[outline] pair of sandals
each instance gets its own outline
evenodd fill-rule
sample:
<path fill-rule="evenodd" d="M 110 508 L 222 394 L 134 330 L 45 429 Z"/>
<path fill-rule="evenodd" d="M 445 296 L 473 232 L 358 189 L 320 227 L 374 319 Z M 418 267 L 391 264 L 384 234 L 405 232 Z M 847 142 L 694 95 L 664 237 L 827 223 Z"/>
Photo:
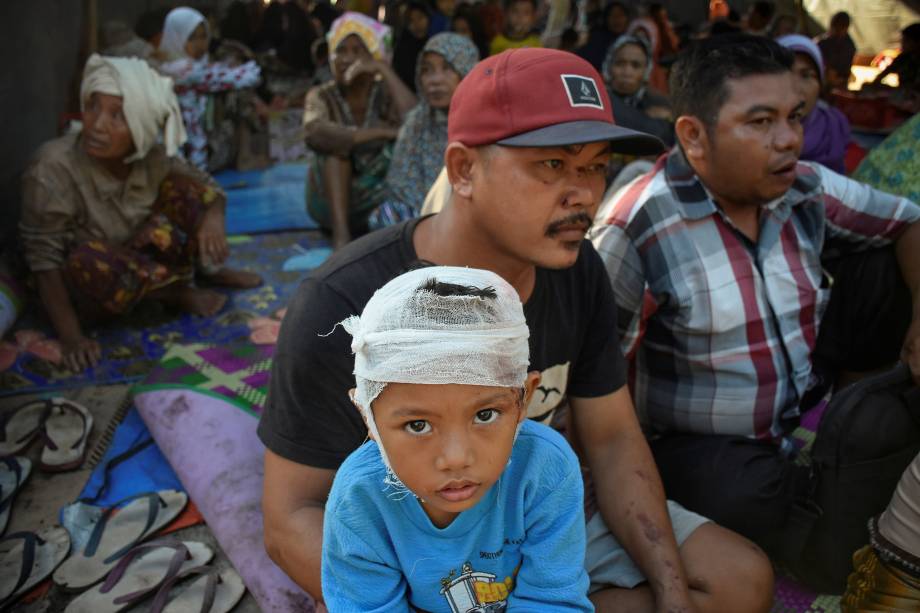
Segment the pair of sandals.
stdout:
<path fill-rule="evenodd" d="M 115 613 L 134 606 L 153 595 L 150 613 L 186 613 L 196 611 L 204 613 L 228 613 L 239 601 L 245 592 L 245 586 L 236 571 L 229 567 L 222 570 L 209 564 L 215 552 L 203 543 L 164 538 L 136 546 L 126 553 L 109 572 L 104 582 L 78 596 L 65 608 L 65 613 Z M 183 589 L 176 594 L 174 589 L 181 581 Z"/>
<path fill-rule="evenodd" d="M 50 575 L 63 591 L 85 591 L 71 602 L 66 611 L 103 613 L 123 610 L 154 594 L 157 611 L 226 613 L 239 601 L 245 589 L 238 575 L 231 569 L 218 572 L 206 566 L 214 552 L 201 543 L 182 543 L 172 537 L 143 543 L 172 522 L 186 506 L 188 498 L 184 491 L 164 490 L 134 495 L 104 509 L 80 503 L 65 508 L 65 514 L 75 509 L 82 520 L 69 522 L 71 532 L 58 526 L 33 533 L 17 533 L 0 540 L 0 611 Z M 173 586 L 187 578 L 193 579 L 180 596 L 169 602 Z M 74 552 L 68 559 L 72 535 Z"/>
<path fill-rule="evenodd" d="M 68 613 L 107 613 L 121 611 L 153 596 L 152 613 L 181 613 L 198 610 L 204 613 L 225 613 L 232 610 L 246 590 L 238 574 L 231 567 L 220 571 L 208 564 L 215 552 L 202 543 L 183 541 L 170 537 L 144 542 L 178 517 L 187 504 L 188 498 L 185 493 L 173 489 L 134 495 L 105 509 L 79 533 L 80 551 L 74 553 L 53 573 L 53 579 L 62 589 L 70 591 L 86 590 L 72 601 L 64 611 Z M 181 582 L 187 587 L 173 598 L 174 587 Z"/>
<path fill-rule="evenodd" d="M 0 457 L 13 456 L 24 451 L 37 437 L 44 442 L 38 467 L 45 472 L 63 472 L 78 468 L 83 462 L 86 453 L 88 438 L 93 426 L 93 420 L 89 411 L 79 403 L 60 397 L 29 402 L 10 413 L 5 414 L 0 423 Z"/>

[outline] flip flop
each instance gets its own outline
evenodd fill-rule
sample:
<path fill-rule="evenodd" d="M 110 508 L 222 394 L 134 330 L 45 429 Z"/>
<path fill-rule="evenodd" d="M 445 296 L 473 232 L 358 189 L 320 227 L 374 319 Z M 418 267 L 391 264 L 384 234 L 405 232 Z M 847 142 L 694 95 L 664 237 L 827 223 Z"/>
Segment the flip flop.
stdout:
<path fill-rule="evenodd" d="M 168 581 L 163 583 L 152 604 L 149 613 L 185 613 L 193 611 L 203 613 L 227 613 L 235 607 L 244 595 L 246 588 L 237 572 L 231 567 L 219 572 L 215 566 L 201 566 L 183 571 Z M 199 575 L 189 583 L 187 588 L 180 592 L 176 598 L 169 600 L 169 593 L 174 584 L 192 575 Z"/>
<path fill-rule="evenodd" d="M 28 458 L 15 456 L 6 458 L 0 458 L 0 536 L 4 533 L 7 527 L 14 497 L 21 486 L 30 475 L 32 464 Z"/>
<path fill-rule="evenodd" d="M 7 536 L 0 541 L 0 610 L 4 609 L 20 596 L 48 577 L 65 558 L 70 549 L 70 538 L 66 530 L 59 526 L 53 526 L 36 532 L 18 532 Z"/>
<path fill-rule="evenodd" d="M 93 529 L 83 551 L 75 552 L 53 575 L 54 582 L 68 590 L 79 590 L 90 586 L 104 578 L 120 558 L 137 545 L 157 532 L 177 517 L 188 502 L 186 493 L 173 490 L 139 494 L 118 502 L 105 510 Z"/>
<path fill-rule="evenodd" d="M 78 468 L 83 462 L 87 448 L 88 437 L 93 427 L 93 418 L 87 409 L 79 404 L 64 398 L 52 398 L 42 426 L 41 434 L 45 443 L 39 463 L 39 469 L 48 472 L 62 472 Z"/>
<path fill-rule="evenodd" d="M 29 446 L 33 439 L 38 433 L 49 402 L 48 400 L 37 400 L 25 404 L 13 411 L 4 414 L 0 419 L 0 457 L 14 455 L 19 453 Z"/>
<path fill-rule="evenodd" d="M 171 539 L 160 539 L 136 547 L 122 557 L 102 584 L 78 596 L 65 608 L 65 613 L 115 613 L 131 607 L 152 594 L 183 572 L 207 563 L 215 554 L 209 547 L 201 543 Z"/>

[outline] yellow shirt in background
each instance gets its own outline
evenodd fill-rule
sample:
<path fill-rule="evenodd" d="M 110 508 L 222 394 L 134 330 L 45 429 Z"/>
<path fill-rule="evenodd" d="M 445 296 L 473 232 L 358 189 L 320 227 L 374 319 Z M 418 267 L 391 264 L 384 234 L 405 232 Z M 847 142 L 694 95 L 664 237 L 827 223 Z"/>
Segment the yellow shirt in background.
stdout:
<path fill-rule="evenodd" d="M 537 48 L 542 47 L 540 36 L 537 34 L 531 34 L 522 39 L 515 40 L 509 39 L 505 34 L 498 34 L 492 41 L 490 45 L 490 55 L 495 55 L 509 49 L 526 48 L 524 47 Z"/>

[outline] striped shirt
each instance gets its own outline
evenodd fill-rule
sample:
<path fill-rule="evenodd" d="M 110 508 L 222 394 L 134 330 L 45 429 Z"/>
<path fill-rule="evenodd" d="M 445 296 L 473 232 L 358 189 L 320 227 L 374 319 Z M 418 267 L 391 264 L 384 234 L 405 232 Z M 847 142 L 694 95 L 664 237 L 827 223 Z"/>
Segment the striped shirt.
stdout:
<path fill-rule="evenodd" d="M 920 217 L 920 207 L 906 199 L 880 192 L 813 163 L 799 162 L 795 183 L 785 195 L 763 207 L 757 244 L 741 234 L 715 203 L 677 147 L 647 174 L 626 185 L 600 207 L 591 238 L 606 265 L 618 306 L 617 319 L 624 353 L 632 361 L 634 398 L 643 424 L 652 430 L 774 438 L 781 436 L 780 419 L 798 416 L 799 403 L 810 382 L 812 352 L 830 289 L 820 261 L 827 240 L 834 239 L 834 247 L 852 251 L 890 244 L 911 223 Z"/>

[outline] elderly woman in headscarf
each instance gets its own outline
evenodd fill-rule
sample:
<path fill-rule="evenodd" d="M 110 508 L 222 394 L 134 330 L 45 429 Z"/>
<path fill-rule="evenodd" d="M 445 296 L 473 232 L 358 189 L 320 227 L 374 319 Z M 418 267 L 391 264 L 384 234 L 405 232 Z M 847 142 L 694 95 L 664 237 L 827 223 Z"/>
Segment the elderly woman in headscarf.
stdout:
<path fill-rule="evenodd" d="M 391 41 L 390 28 L 359 13 L 347 12 L 334 22 L 327 36 L 335 80 L 314 88 L 308 93 L 305 104 L 304 125 L 306 142 L 311 151 L 307 189 L 307 207 L 310 214 L 324 230 L 331 231 L 334 247 L 340 247 L 349 242 L 353 234 L 366 230 L 368 215 L 383 202 L 386 195 L 385 179 L 392 152 L 392 144 L 406 115 L 416 104 L 416 98 L 389 65 Z"/>
<path fill-rule="evenodd" d="M 169 12 L 164 23 L 163 35 L 158 51 L 164 60 L 158 67 L 161 73 L 173 78 L 188 136 L 183 153 L 189 161 L 202 170 L 209 170 L 209 139 L 205 124 L 210 94 L 253 87 L 261 81 L 260 67 L 253 60 L 234 67 L 225 63 L 214 63 L 209 60 L 208 51 L 210 37 L 207 20 L 199 11 L 186 7 L 179 7 Z"/>
<path fill-rule="evenodd" d="M 23 209 L 19 227 L 25 260 L 30 269 L 41 300 L 62 343 L 65 363 L 75 371 L 95 364 L 102 357 L 99 343 L 84 334 L 86 322 L 124 314 L 143 299 L 156 299 L 194 314 L 208 316 L 217 312 L 227 299 L 223 294 L 194 286 L 196 268 L 202 281 L 233 287 L 253 287 L 262 281 L 256 274 L 222 268 L 229 253 L 224 231 L 225 196 L 212 178 L 174 156 L 186 137 L 172 83 L 137 58 L 107 58 L 93 54 L 86 64 L 81 91 L 83 128 L 43 145 L 23 177 Z"/>
<path fill-rule="evenodd" d="M 447 118 L 450 101 L 457 86 L 479 60 L 478 50 L 470 39 L 459 34 L 446 32 L 433 36 L 423 48 L 416 72 L 417 91 L 421 94 L 421 101 L 408 115 L 397 139 L 386 181 L 389 193 L 387 201 L 371 215 L 371 228 L 378 228 L 418 216 L 426 195 L 441 170 L 447 141 Z"/>
<path fill-rule="evenodd" d="M 610 46 L 603 64 L 602 72 L 611 100 L 614 116 L 618 124 L 641 131 L 654 134 L 670 146 L 674 141 L 670 104 L 667 98 L 650 87 L 649 80 L 654 67 L 651 50 L 648 42 L 643 36 L 623 35 Z"/>
<path fill-rule="evenodd" d="M 804 139 L 800 159 L 817 162 L 841 174 L 845 174 L 845 156 L 850 137 L 850 127 L 848 121 L 841 111 L 829 105 L 819 98 L 824 78 L 824 69 L 823 58 L 817 45 L 807 37 L 800 35 L 789 35 L 779 38 L 777 42 L 795 53 L 793 72 L 805 102 L 803 125 Z"/>

